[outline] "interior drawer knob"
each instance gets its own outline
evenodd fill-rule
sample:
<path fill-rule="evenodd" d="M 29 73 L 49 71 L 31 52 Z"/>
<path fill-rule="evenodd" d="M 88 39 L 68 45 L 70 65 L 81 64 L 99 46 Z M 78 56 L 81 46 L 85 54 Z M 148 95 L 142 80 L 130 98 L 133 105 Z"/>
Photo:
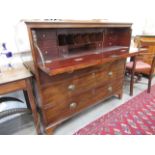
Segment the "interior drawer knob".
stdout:
<path fill-rule="evenodd" d="M 92 73 L 92 77 L 95 77 L 96 74 L 94 73 L 96 72 Z"/>
<path fill-rule="evenodd" d="M 75 86 L 76 85 L 72 84 L 68 86 L 68 90 L 72 90 L 71 91 L 75 90 Z"/>
<path fill-rule="evenodd" d="M 77 103 L 76 102 L 72 102 L 72 104 L 71 102 L 69 106 L 70 108 L 71 109 L 75 109 L 77 107 Z"/>
<path fill-rule="evenodd" d="M 113 92 L 111 91 L 113 90 L 111 86 L 109 86 L 108 89 L 109 92 Z"/>
<path fill-rule="evenodd" d="M 108 75 L 111 76 L 113 75 L 113 72 L 108 72 Z"/>

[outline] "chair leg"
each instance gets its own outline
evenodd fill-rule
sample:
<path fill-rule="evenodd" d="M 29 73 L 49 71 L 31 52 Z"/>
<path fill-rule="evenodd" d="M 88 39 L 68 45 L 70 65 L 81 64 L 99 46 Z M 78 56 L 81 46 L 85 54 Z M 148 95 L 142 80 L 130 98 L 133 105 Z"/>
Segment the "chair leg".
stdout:
<path fill-rule="evenodd" d="M 150 93 L 151 92 L 151 88 L 152 76 L 150 76 L 148 82 L 148 88 L 147 92 Z"/>
<path fill-rule="evenodd" d="M 131 71 L 131 75 L 130 88 L 130 96 L 133 96 L 133 92 L 134 78 L 135 71 L 136 63 L 136 56 L 134 56 L 133 58 L 132 56 L 133 62 L 133 66 Z"/>
<path fill-rule="evenodd" d="M 131 75 L 130 88 L 130 96 L 133 96 L 133 91 L 134 79 L 134 75 L 135 74 Z"/>

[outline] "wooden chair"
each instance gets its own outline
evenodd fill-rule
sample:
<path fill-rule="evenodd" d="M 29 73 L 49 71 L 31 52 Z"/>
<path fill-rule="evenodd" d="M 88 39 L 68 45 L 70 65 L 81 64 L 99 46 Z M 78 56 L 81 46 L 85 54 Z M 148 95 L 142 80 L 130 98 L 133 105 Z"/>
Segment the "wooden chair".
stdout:
<path fill-rule="evenodd" d="M 154 71 L 155 63 L 155 54 L 149 53 L 143 53 L 139 55 L 132 58 L 132 61 L 127 63 L 126 66 L 126 72 L 130 74 L 131 74 L 130 87 L 130 96 L 134 95 L 133 94 L 134 76 L 136 75 L 140 75 L 139 74 L 145 75 L 148 79 L 148 87 L 147 92 L 150 93 L 151 89 L 151 83 Z M 138 59 L 141 56 L 151 56 L 152 58 L 152 63 L 151 65 L 147 63 L 142 60 Z"/>

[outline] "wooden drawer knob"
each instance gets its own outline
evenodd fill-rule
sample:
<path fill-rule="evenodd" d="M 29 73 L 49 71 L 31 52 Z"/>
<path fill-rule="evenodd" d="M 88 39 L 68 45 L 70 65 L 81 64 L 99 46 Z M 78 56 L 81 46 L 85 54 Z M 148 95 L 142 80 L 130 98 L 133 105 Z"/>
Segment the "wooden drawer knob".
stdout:
<path fill-rule="evenodd" d="M 68 86 L 68 90 L 72 91 L 75 90 L 75 86 L 76 85 L 72 84 Z"/>
<path fill-rule="evenodd" d="M 109 45 L 112 45 L 112 42 L 109 42 Z M 111 38 L 110 37 L 110 39 L 111 39 Z"/>
<path fill-rule="evenodd" d="M 113 90 L 111 86 L 109 86 L 108 89 L 109 92 L 113 92 L 111 91 Z"/>
<path fill-rule="evenodd" d="M 101 47 L 101 43 L 100 44 L 99 42 L 98 47 Z"/>
<path fill-rule="evenodd" d="M 76 102 L 72 102 L 72 104 L 71 102 L 69 106 L 70 108 L 71 109 L 75 109 L 77 107 L 77 103 Z"/>
<path fill-rule="evenodd" d="M 113 75 L 113 72 L 108 72 L 108 75 L 111 76 Z"/>

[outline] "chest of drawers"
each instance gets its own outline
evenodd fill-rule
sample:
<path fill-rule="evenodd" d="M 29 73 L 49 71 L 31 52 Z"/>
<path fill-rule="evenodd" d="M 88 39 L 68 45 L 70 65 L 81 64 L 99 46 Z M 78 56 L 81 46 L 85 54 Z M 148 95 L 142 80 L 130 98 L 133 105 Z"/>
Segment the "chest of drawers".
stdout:
<path fill-rule="evenodd" d="M 53 129 L 62 122 L 67 119 L 89 107 L 94 105 L 112 96 L 117 96 L 121 98 L 123 91 L 123 83 L 125 67 L 126 57 L 124 56 L 129 50 L 131 34 L 131 23 L 119 23 L 88 21 L 61 21 L 57 22 L 43 21 L 25 21 L 28 29 L 31 51 L 29 54 L 30 60 L 24 61 L 25 65 L 34 73 L 34 93 L 39 111 L 43 130 L 43 132 L 48 134 L 52 133 Z"/>
<path fill-rule="evenodd" d="M 99 67 L 96 67 L 88 72 L 85 68 L 83 72 L 73 73 L 68 77 L 63 80 L 59 80 L 55 81 L 53 79 L 53 83 L 43 86 L 42 91 L 44 103 L 43 108 L 45 112 L 47 122 L 46 122 L 48 126 L 50 122 L 55 123 L 63 118 L 69 117 L 85 108 L 102 101 L 102 100 L 113 95 L 121 95 L 122 93 L 123 82 L 124 70 L 125 61 L 124 60 L 118 61 L 119 60 L 108 63 L 107 63 Z M 61 76 L 63 75 L 58 75 Z"/>

